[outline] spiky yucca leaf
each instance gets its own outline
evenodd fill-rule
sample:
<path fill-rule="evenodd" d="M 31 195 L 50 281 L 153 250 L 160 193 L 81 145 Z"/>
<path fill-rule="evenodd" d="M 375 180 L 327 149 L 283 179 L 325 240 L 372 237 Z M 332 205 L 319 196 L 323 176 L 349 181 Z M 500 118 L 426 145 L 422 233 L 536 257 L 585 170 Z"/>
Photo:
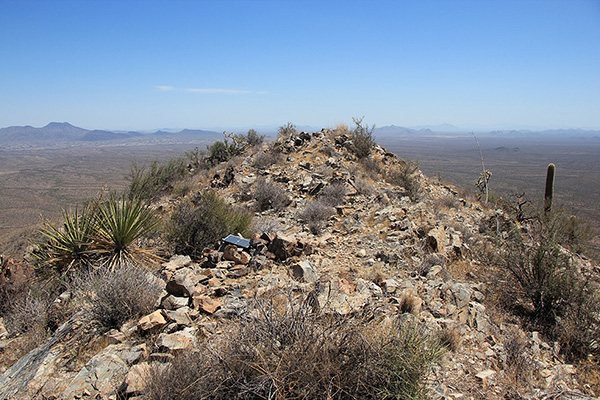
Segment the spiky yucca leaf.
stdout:
<path fill-rule="evenodd" d="M 63 215 L 64 222 L 62 227 L 57 227 L 47 222 L 40 232 L 46 237 L 47 241 L 34 256 L 45 265 L 53 265 L 61 274 L 67 272 L 75 265 L 86 264 L 89 260 L 90 253 L 91 237 L 94 227 L 95 212 L 94 207 L 87 205 L 80 212 L 77 208 L 68 211 L 64 210 Z"/>
<path fill-rule="evenodd" d="M 105 200 L 100 202 L 94 223 L 93 250 L 99 257 L 102 263 L 112 267 L 150 258 L 154 258 L 150 252 L 133 245 L 136 240 L 148 234 L 157 227 L 159 221 L 154 210 L 150 209 L 146 203 L 140 199 L 128 200 L 112 196 Z"/>

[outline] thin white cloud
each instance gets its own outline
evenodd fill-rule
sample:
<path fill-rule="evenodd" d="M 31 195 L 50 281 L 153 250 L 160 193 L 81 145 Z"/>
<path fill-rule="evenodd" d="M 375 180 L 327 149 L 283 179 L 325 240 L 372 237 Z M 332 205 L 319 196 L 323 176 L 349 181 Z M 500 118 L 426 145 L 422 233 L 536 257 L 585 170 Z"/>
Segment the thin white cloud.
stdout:
<path fill-rule="evenodd" d="M 171 86 L 156 86 L 154 87 L 160 91 L 171 91 L 175 90 L 175 88 Z"/>
<path fill-rule="evenodd" d="M 178 88 L 171 86 L 153 86 L 160 91 L 182 91 L 194 93 L 215 94 L 267 94 L 267 91 L 255 91 L 234 89 L 214 88 Z"/>
<path fill-rule="evenodd" d="M 217 93 L 234 94 L 246 94 L 253 93 L 252 91 L 242 90 L 230 89 L 208 88 L 189 88 L 184 90 L 188 92 L 201 93 L 213 94 Z"/>

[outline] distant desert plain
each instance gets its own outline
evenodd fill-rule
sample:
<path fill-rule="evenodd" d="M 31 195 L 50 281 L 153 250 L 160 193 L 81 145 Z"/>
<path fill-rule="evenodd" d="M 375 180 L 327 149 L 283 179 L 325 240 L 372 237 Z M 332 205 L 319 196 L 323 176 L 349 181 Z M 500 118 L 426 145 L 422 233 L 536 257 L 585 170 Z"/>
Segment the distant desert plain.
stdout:
<path fill-rule="evenodd" d="M 22 254 L 33 234 L 45 220 L 56 220 L 64 209 L 74 207 L 104 189 L 121 190 L 128 186 L 127 176 L 133 160 L 141 165 L 183 155 L 197 147 L 202 150 L 212 142 L 223 138 L 222 133 L 202 130 L 160 131 L 151 133 L 95 131 L 85 130 L 66 123 L 52 123 L 43 128 L 13 127 L 0 129 L 0 252 L 15 255 Z M 486 169 L 491 171 L 490 189 L 495 197 L 509 198 L 512 194 L 524 194 L 535 205 L 541 204 L 547 165 L 553 162 L 556 166 L 555 202 L 567 212 L 583 218 L 597 231 L 600 225 L 600 131 L 566 130 L 555 130 L 542 132 L 514 131 L 476 132 Z M 393 126 L 374 129 L 373 135 L 377 142 L 402 158 L 416 161 L 426 176 L 439 178 L 465 192 L 474 191 L 474 184 L 482 170 L 479 150 L 473 134 L 469 131 L 439 132 L 429 129 L 411 129 Z M 275 132 L 258 132 L 273 137 Z"/>

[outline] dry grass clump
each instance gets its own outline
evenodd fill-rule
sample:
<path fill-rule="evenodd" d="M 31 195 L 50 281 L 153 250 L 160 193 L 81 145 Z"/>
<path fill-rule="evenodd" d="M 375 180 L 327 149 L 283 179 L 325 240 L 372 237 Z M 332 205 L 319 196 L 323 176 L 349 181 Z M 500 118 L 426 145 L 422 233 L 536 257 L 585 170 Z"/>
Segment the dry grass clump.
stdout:
<path fill-rule="evenodd" d="M 253 196 L 256 202 L 256 208 L 260 211 L 264 211 L 270 209 L 280 210 L 289 204 L 290 200 L 288 198 L 285 190 L 275 183 L 260 178 L 255 184 L 253 192 Z"/>
<path fill-rule="evenodd" d="M 531 352 L 527 346 L 527 342 L 521 332 L 515 331 L 508 333 L 503 342 L 503 367 L 506 381 L 509 392 L 506 394 L 506 398 L 520 398 L 518 392 L 529 389 L 535 377 L 537 371 L 537 367 L 533 359 Z"/>
<path fill-rule="evenodd" d="M 441 345 L 450 351 L 454 352 L 458 351 L 460 347 L 462 342 L 462 338 L 457 328 L 453 327 L 445 327 L 438 332 L 438 339 Z"/>
<path fill-rule="evenodd" d="M 85 311 L 84 315 L 88 320 L 96 323 L 103 329 L 119 328 L 122 324 L 135 317 L 140 317 L 151 312 L 164 286 L 144 268 L 128 264 L 115 269 L 105 268 L 89 269 L 74 276 L 70 284 L 75 299 Z"/>
<path fill-rule="evenodd" d="M 343 123 L 338 123 L 340 124 L 337 124 L 333 131 L 334 135 L 336 136 L 345 135 L 349 135 L 350 133 L 350 131 L 347 124 Z"/>
<path fill-rule="evenodd" d="M 277 219 L 271 218 L 265 216 L 261 216 L 263 217 L 253 219 L 252 230 L 255 232 L 261 234 L 261 233 L 274 234 L 278 232 L 283 230 L 283 226 Z"/>
<path fill-rule="evenodd" d="M 334 208 L 322 202 L 317 200 L 313 200 L 307 204 L 307 205 L 299 215 L 299 216 L 307 225 L 313 234 L 318 234 L 322 231 L 323 226 L 327 221 L 335 212 Z"/>
<path fill-rule="evenodd" d="M 289 301 L 283 308 L 267 301 L 257 301 L 247 315 L 241 319 L 238 328 L 224 340 L 217 339 L 203 345 L 197 354 L 180 356 L 164 371 L 155 371 L 151 377 L 148 398 L 152 400 L 233 399 L 340 399 L 425 398 L 424 380 L 431 364 L 439 358 L 442 351 L 436 339 L 415 322 L 398 322 L 389 326 L 380 325 L 376 331 L 368 331 L 360 321 L 311 312 L 313 308 Z"/>
<path fill-rule="evenodd" d="M 418 314 L 422 303 L 421 299 L 415 295 L 410 290 L 403 293 L 399 301 L 399 308 L 401 313 L 405 313 Z"/>
<path fill-rule="evenodd" d="M 141 165 L 134 161 L 131 164 L 130 172 L 128 178 L 130 182 L 128 190 L 128 199 L 140 198 L 146 200 L 153 200 L 172 190 L 175 183 L 183 179 L 187 174 L 187 163 L 186 159 L 182 157 L 177 157 L 165 162 L 153 161 L 149 166 Z"/>

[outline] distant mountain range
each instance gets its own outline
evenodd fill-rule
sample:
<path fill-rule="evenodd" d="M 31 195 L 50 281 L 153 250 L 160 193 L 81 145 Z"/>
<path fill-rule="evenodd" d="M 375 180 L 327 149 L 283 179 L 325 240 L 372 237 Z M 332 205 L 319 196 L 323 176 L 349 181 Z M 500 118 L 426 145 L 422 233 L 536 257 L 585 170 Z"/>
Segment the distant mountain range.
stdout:
<path fill-rule="evenodd" d="M 68 145 L 86 145 L 101 143 L 144 143 L 148 144 L 157 143 L 176 143 L 211 142 L 222 137 L 222 133 L 211 131 L 186 129 L 176 132 L 159 131 L 148 133 L 142 133 L 133 131 L 125 132 L 120 131 L 116 132 L 103 130 L 90 130 L 74 126 L 67 122 L 52 122 L 45 126 L 40 128 L 29 126 L 13 126 L 0 129 L 0 148 L 25 148 L 54 147 Z"/>
<path fill-rule="evenodd" d="M 0 129 L 0 149 L 14 149 L 47 148 L 70 146 L 110 145 L 147 144 L 207 144 L 223 138 L 222 132 L 207 130 L 200 130 L 184 129 L 179 131 L 159 130 L 152 132 L 90 130 L 74 126 L 67 122 L 52 122 L 45 126 L 40 128 L 29 126 L 13 126 Z M 449 124 L 440 124 L 415 127 L 411 128 L 393 125 L 379 127 L 374 130 L 373 134 L 377 140 L 386 141 L 401 138 L 409 138 L 418 135 L 423 137 L 450 136 L 470 136 L 472 131 L 461 129 Z M 479 136 L 491 136 L 501 138 L 513 138 L 511 137 L 538 139 L 569 140 L 585 139 L 600 140 L 600 130 L 563 129 L 541 131 L 521 130 L 499 130 L 488 132 L 475 132 Z M 311 129 L 307 126 L 299 126 L 297 130 L 316 131 L 321 128 Z"/>
<path fill-rule="evenodd" d="M 527 130 L 512 130 L 474 131 L 479 136 L 491 136 L 501 138 L 511 138 L 515 137 L 525 139 L 525 138 L 534 139 L 570 140 L 585 139 L 600 140 L 600 130 L 566 129 L 552 129 L 548 130 L 537 131 Z M 373 134 L 377 140 L 385 140 L 404 137 L 409 137 L 417 135 L 424 136 L 471 136 L 471 130 L 464 130 L 448 124 L 444 124 L 433 126 L 423 126 L 416 128 L 409 128 L 395 125 L 385 126 L 374 129 Z"/>

